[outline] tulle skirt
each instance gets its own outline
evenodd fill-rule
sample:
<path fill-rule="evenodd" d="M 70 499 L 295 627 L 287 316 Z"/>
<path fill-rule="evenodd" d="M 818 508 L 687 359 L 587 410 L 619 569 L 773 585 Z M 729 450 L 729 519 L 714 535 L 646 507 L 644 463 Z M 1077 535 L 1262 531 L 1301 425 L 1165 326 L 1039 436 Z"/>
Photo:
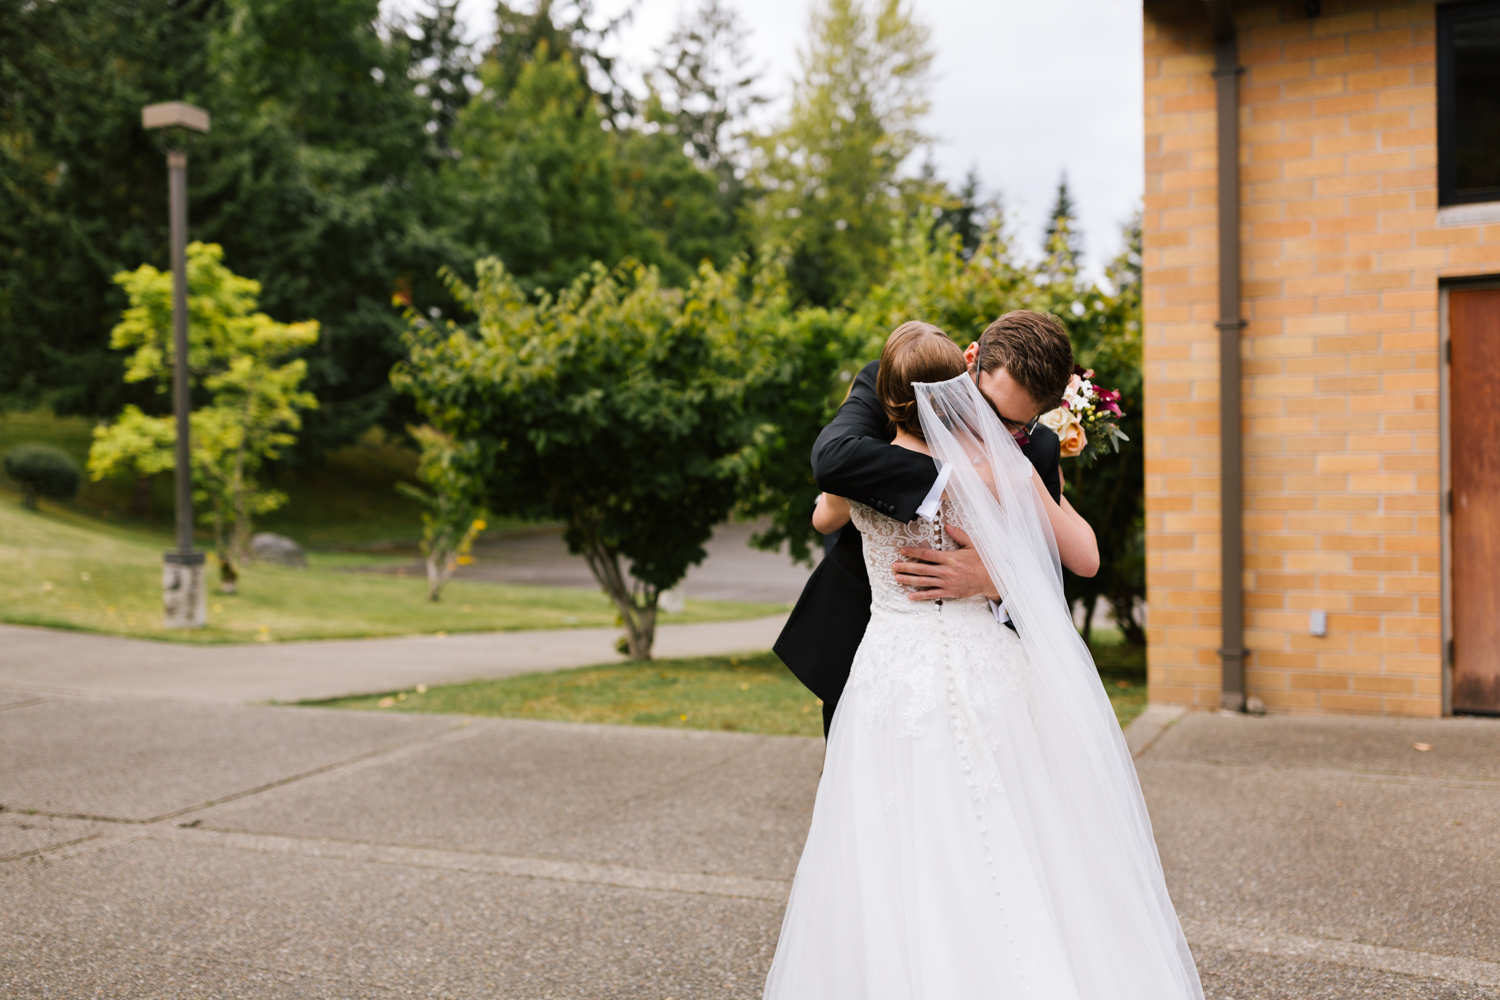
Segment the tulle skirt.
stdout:
<path fill-rule="evenodd" d="M 1112 832 L 1067 830 L 1053 780 L 1041 759 L 1026 685 L 1027 657 L 1016 635 L 983 614 L 953 615 L 946 628 L 926 629 L 908 620 L 872 623 L 833 721 L 822 780 L 765 992 L 769 1000 L 953 1000 L 1036 997 L 1051 1000 L 1189 997 L 1193 992 L 1170 967 L 1179 958 L 1174 940 L 1141 941 L 1139 927 L 1111 927 L 1111 915 L 1130 911 L 1111 904 L 1120 886 L 1086 884 L 1070 873 L 1069 857 Z"/>

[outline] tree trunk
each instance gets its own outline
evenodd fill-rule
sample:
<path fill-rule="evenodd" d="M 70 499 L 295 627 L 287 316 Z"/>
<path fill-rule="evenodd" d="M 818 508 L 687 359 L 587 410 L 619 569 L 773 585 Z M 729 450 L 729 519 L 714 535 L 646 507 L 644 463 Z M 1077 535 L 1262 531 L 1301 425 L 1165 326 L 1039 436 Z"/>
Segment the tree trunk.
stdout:
<path fill-rule="evenodd" d="M 220 592 L 227 594 L 237 593 L 238 572 L 233 564 L 232 554 L 229 549 L 224 516 L 216 510 L 214 517 L 215 550 L 220 563 Z"/>
<path fill-rule="evenodd" d="M 230 537 L 230 552 L 234 560 L 242 564 L 249 562 L 249 542 L 251 529 L 250 516 L 247 508 L 244 472 L 245 448 L 243 442 L 236 454 L 232 493 L 233 511 L 233 525 Z"/>
<path fill-rule="evenodd" d="M 143 519 L 149 519 L 152 511 L 152 493 L 153 477 L 146 475 L 139 475 L 136 480 L 129 509 L 132 516 Z"/>
<path fill-rule="evenodd" d="M 427 556 L 425 561 L 429 601 L 439 602 L 442 588 L 451 576 L 453 571 L 454 561 L 444 552 L 434 551 Z"/>
<path fill-rule="evenodd" d="M 1126 642 L 1133 646 L 1144 648 L 1147 644 L 1147 637 L 1144 629 L 1136 619 L 1134 613 L 1135 597 L 1131 594 L 1126 594 L 1122 600 L 1110 599 L 1113 616 L 1119 627 Z"/>
<path fill-rule="evenodd" d="M 1082 636 L 1086 644 L 1091 643 L 1092 635 L 1092 623 L 1098 603 L 1098 595 L 1091 595 L 1083 599 L 1085 604 L 1085 614 L 1082 632 Z"/>
<path fill-rule="evenodd" d="M 592 573 L 619 612 L 626 631 L 626 650 L 631 659 L 650 660 L 654 637 L 659 593 L 656 588 L 638 582 L 634 587 L 627 583 L 616 552 L 593 537 L 592 533 L 584 529 L 587 541 L 584 547 L 584 554 Z"/>
<path fill-rule="evenodd" d="M 22 487 L 23 491 L 22 502 L 24 508 L 34 511 L 38 511 L 38 493 L 31 482 L 23 482 Z"/>

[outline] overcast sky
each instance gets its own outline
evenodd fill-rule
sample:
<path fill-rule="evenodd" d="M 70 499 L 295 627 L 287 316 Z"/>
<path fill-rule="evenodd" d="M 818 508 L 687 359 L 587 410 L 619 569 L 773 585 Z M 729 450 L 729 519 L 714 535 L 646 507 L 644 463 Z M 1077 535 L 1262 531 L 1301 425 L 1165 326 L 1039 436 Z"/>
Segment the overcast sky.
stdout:
<path fill-rule="evenodd" d="M 1095 274 L 1119 248 L 1119 227 L 1139 203 L 1143 185 L 1141 30 L 1140 0 L 914 0 L 915 15 L 932 28 L 935 74 L 928 133 L 938 138 L 930 154 L 940 174 L 956 186 L 973 166 L 989 194 L 1000 193 L 1027 249 L 1035 249 L 1061 173 L 1066 169 L 1086 239 L 1087 270 Z M 766 69 L 761 88 L 770 96 L 785 96 L 807 34 L 808 0 L 732 0 L 750 29 L 750 50 Z M 693 9 L 697 0 L 636 0 L 633 21 L 619 36 L 620 55 L 633 66 L 648 65 L 682 13 Z M 493 28 L 492 0 L 464 0 L 460 10 L 477 36 Z M 630 0 L 598 0 L 599 13 L 608 16 L 626 9 Z M 406 10 L 421 0 L 385 0 Z"/>

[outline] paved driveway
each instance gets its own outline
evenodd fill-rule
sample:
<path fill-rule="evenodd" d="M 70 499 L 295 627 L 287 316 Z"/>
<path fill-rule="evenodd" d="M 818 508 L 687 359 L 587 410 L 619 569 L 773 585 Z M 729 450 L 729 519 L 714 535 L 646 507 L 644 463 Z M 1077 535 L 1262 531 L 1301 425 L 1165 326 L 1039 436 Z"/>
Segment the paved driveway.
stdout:
<path fill-rule="evenodd" d="M 821 740 L 208 703 L 7 688 L 0 679 L 0 997 L 174 997 L 751 998 L 759 995 L 809 815 L 821 763 Z M 1153 712 L 1131 731 L 1172 889 L 1213 998 L 1500 997 L 1500 724 L 1471 720 L 1416 722 L 1220 718 L 1194 714 L 1171 726 Z"/>
<path fill-rule="evenodd" d="M 731 522 L 718 525 L 705 547 L 707 555 L 702 563 L 690 568 L 677 590 L 687 597 L 704 600 L 736 600 L 791 604 L 799 597 L 812 568 L 792 562 L 786 545 L 778 552 L 765 552 L 748 546 L 751 535 L 768 527 L 768 522 L 761 520 L 753 522 Z M 475 562 L 456 571 L 458 579 L 531 585 L 576 587 L 593 590 L 599 588 L 583 557 L 569 554 L 559 529 L 517 533 L 475 544 Z M 419 560 L 404 566 L 387 566 L 369 571 L 418 575 L 424 571 Z M 821 550 L 814 550 L 814 559 L 821 557 Z"/>

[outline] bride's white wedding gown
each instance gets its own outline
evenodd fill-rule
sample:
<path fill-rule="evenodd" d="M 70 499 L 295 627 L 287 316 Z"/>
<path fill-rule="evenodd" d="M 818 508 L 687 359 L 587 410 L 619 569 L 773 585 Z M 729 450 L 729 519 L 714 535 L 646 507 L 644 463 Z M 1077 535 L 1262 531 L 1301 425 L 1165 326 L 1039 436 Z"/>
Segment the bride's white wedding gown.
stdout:
<path fill-rule="evenodd" d="M 1050 665 L 1032 662 L 1017 633 L 998 623 L 984 597 L 955 601 L 912 601 L 890 573 L 901 546 L 955 548 L 941 526 L 958 515 L 947 499 L 939 523 L 901 523 L 853 502 L 853 523 L 860 529 L 873 598 L 871 621 L 836 710 L 810 829 L 765 990 L 769 1000 L 954 1000 L 1033 997 L 1059 1000 L 1174 1000 L 1202 995 L 1163 886 L 1153 846 L 1148 849 L 1158 885 L 1144 893 L 1134 878 L 1113 879 L 1101 864 L 1083 863 L 1114 829 L 1079 830 L 1065 769 L 1045 752 L 1039 731 L 1037 674 Z"/>

